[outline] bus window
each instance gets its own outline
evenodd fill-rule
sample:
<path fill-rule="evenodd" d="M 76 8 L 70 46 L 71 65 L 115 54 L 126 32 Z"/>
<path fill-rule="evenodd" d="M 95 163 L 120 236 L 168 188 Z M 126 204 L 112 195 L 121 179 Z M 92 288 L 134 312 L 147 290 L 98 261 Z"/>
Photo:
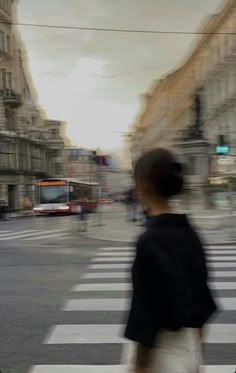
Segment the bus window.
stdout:
<path fill-rule="evenodd" d="M 40 196 L 39 194 L 40 202 L 41 204 L 46 203 L 64 203 L 68 202 L 67 187 L 68 186 L 56 185 L 58 186 L 44 186 L 40 188 Z"/>

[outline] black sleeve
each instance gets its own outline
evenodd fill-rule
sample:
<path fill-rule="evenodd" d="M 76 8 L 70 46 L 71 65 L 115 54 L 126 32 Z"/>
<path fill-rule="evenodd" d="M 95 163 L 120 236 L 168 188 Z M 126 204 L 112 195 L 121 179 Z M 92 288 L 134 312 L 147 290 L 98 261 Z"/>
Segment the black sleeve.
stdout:
<path fill-rule="evenodd" d="M 128 320 L 125 332 L 125 337 L 129 339 L 137 342 L 148 348 L 152 348 L 155 338 L 155 332 L 153 322 L 151 315 L 150 304 L 150 294 L 148 289 L 149 277 L 149 268 L 151 259 L 148 246 L 145 239 L 141 237 L 138 242 L 136 251 L 136 255 L 132 271 L 133 285 L 133 293 L 130 311 L 129 310 Z"/>

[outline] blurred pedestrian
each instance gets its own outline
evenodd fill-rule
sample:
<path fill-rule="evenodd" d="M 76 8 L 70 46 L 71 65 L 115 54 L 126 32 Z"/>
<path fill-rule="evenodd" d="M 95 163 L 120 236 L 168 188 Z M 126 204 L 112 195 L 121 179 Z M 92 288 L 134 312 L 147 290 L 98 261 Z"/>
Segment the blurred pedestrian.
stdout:
<path fill-rule="evenodd" d="M 87 206 L 86 204 L 87 200 L 86 198 L 82 198 L 80 201 L 80 214 L 79 212 L 80 225 L 79 230 L 82 232 L 86 232 L 88 227 L 88 211 Z"/>
<path fill-rule="evenodd" d="M 133 290 L 132 301 L 125 332 L 127 338 L 137 343 L 132 371 L 136 373 L 175 373 L 179 372 L 192 373 L 199 373 L 199 366 L 202 362 L 201 343 L 202 328 L 215 311 L 216 306 L 209 289 L 205 255 L 200 239 L 185 214 L 177 214 L 172 211 L 169 202 L 171 197 L 180 193 L 183 187 L 183 177 L 181 164 L 177 162 L 170 151 L 163 149 L 155 149 L 143 155 L 138 161 L 135 168 L 135 179 L 139 198 L 144 210 L 148 210 L 148 225 L 145 233 L 140 236 L 137 244 L 135 260 L 132 268 Z"/>
<path fill-rule="evenodd" d="M 137 203 L 136 192 L 135 188 L 131 188 L 128 192 L 127 194 L 127 198 L 126 200 L 127 204 L 128 212 L 129 219 L 135 222 L 137 219 Z"/>

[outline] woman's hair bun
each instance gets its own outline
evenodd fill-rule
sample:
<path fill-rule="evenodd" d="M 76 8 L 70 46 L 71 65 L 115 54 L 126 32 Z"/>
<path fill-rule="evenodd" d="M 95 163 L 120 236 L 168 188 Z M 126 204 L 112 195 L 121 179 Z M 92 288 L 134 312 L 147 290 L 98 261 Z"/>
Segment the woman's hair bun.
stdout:
<path fill-rule="evenodd" d="M 138 186 L 144 186 L 147 191 L 148 189 L 150 193 L 158 195 L 167 198 L 169 198 L 181 192 L 184 184 L 183 169 L 182 165 L 176 159 L 172 152 L 166 149 L 161 148 L 157 148 L 149 151 L 141 156 L 137 162 L 135 168 L 135 179 Z"/>
<path fill-rule="evenodd" d="M 182 191 L 183 186 L 184 182 L 183 175 L 183 168 L 181 164 L 181 163 L 174 161 L 175 162 L 171 162 L 168 166 L 167 169 L 160 174 L 159 185 L 159 189 L 160 195 L 164 197 L 169 198 L 178 194 Z"/>

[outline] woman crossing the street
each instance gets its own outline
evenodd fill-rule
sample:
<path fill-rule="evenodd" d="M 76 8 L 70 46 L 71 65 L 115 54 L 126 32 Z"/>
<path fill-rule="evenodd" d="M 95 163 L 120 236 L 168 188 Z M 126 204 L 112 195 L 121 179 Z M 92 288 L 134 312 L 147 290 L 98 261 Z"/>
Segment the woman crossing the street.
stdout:
<path fill-rule="evenodd" d="M 146 231 L 138 239 L 135 258 L 132 270 L 133 294 L 125 334 L 126 338 L 136 342 L 134 361 L 131 370 L 136 373 L 197 373 L 202 362 L 201 344 L 202 340 L 202 328 L 217 309 L 208 286 L 208 279 L 205 255 L 200 239 L 185 214 L 176 214 L 171 210 L 169 199 L 182 191 L 184 181 L 181 163 L 177 162 L 173 154 L 166 149 L 155 149 L 143 155 L 137 162 L 135 168 L 135 179 L 138 197 L 143 209 L 148 212 Z"/>

